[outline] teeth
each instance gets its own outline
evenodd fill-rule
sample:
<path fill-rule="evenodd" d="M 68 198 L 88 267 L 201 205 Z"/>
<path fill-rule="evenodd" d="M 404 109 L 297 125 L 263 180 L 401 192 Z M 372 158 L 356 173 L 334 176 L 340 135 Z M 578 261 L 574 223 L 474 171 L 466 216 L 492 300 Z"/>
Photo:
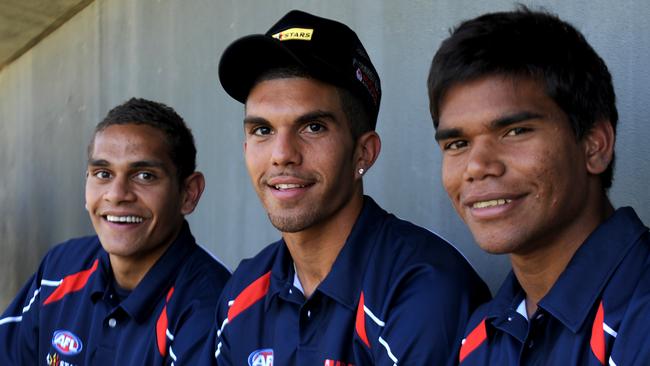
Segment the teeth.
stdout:
<path fill-rule="evenodd" d="M 143 218 L 142 217 L 134 216 L 119 216 L 107 215 L 106 217 L 107 221 L 111 222 L 120 223 L 139 223 L 143 222 Z"/>
<path fill-rule="evenodd" d="M 274 187 L 279 190 L 285 189 L 300 188 L 304 188 L 304 185 L 296 184 L 276 184 Z"/>
<path fill-rule="evenodd" d="M 484 208 L 502 205 L 512 202 L 512 200 L 510 199 L 494 199 L 496 200 L 483 201 L 474 203 L 472 207 L 475 208 Z"/>

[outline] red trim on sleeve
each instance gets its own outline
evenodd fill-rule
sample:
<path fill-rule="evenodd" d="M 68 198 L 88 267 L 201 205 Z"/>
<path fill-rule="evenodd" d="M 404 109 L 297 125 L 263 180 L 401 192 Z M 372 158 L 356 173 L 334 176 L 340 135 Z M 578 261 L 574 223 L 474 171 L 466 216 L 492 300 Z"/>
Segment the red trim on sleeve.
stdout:
<path fill-rule="evenodd" d="M 271 270 L 246 287 L 235 299 L 228 311 L 228 321 L 230 322 L 237 316 L 266 295 L 269 290 Z"/>
<path fill-rule="evenodd" d="M 98 259 L 95 259 L 91 268 L 66 276 L 61 283 L 50 295 L 44 302 L 45 305 L 61 300 L 65 295 L 82 290 L 87 283 L 91 275 L 95 272 L 98 267 Z"/>
<path fill-rule="evenodd" d="M 172 286 L 169 291 L 166 297 L 166 302 L 158 319 L 156 323 L 156 333 L 157 347 L 159 352 L 162 357 L 165 357 L 167 348 L 166 345 L 166 333 L 168 326 L 168 319 L 167 314 L 166 307 L 169 302 L 174 291 L 174 287 Z"/>
<path fill-rule="evenodd" d="M 464 343 L 461 346 L 459 358 L 459 362 L 462 363 L 464 359 L 483 343 L 487 338 L 486 327 L 484 318 L 478 325 L 477 327 L 473 329 L 465 339 Z"/>
<path fill-rule="evenodd" d="M 370 344 L 367 336 L 365 324 L 365 315 L 364 306 L 365 304 L 363 291 L 362 290 L 360 297 L 356 315 L 355 329 L 361 340 L 365 343 L 368 348 L 370 348 Z"/>
<path fill-rule="evenodd" d="M 604 320 L 604 310 L 602 301 L 601 300 L 592 326 L 592 330 L 590 342 L 591 349 L 593 353 L 598 360 L 602 365 L 605 365 L 605 338 L 603 326 Z"/>

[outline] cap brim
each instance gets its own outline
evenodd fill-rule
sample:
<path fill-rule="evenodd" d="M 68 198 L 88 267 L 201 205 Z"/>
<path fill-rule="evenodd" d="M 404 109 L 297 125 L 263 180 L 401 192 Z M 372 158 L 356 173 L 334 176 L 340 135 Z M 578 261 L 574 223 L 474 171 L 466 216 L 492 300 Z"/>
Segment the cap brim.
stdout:
<path fill-rule="evenodd" d="M 276 40 L 269 36 L 259 34 L 244 37 L 234 42 L 226 48 L 220 60 L 218 73 L 220 81 L 225 91 L 238 102 L 245 103 L 251 89 L 256 81 L 264 72 L 273 68 L 295 65 L 305 67 L 303 63 L 286 47 Z"/>

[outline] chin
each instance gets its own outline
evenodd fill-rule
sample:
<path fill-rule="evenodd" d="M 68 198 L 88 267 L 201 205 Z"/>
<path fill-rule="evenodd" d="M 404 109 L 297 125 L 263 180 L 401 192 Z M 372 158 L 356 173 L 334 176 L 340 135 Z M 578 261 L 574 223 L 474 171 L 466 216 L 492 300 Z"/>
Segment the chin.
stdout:
<path fill-rule="evenodd" d="M 504 239 L 486 238 L 479 238 L 475 236 L 475 241 L 482 250 L 490 254 L 498 255 L 507 254 L 511 254 L 516 250 L 516 246 L 512 246 L 512 242 Z"/>

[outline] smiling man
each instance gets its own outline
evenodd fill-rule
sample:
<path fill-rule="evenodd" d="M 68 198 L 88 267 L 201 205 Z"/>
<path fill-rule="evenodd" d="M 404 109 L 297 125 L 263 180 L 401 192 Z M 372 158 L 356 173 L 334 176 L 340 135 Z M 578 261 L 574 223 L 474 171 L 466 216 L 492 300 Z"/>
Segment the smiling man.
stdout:
<path fill-rule="evenodd" d="M 606 192 L 612 183 L 615 131 L 618 117 L 611 77 L 605 64 L 574 27 L 553 15 L 521 8 L 517 11 L 489 14 L 461 23 L 443 43 L 433 59 L 428 82 L 431 112 L 443 157 L 442 180 L 456 210 L 472 232 L 479 246 L 491 254 L 509 254 L 513 269 L 492 301 L 480 307 L 472 316 L 465 334 L 459 360 L 464 365 L 646 365 L 650 359 L 650 344 L 646 335 L 650 317 L 650 241 L 648 230 L 630 207 L 614 210 Z"/>
<path fill-rule="evenodd" d="M 196 244 L 184 216 L 190 214 L 198 203 L 205 185 L 203 175 L 195 171 L 196 151 L 192 134 L 180 116 L 163 104 L 141 99 L 132 99 L 110 111 L 96 129 L 88 150 L 88 164 L 86 178 L 86 207 L 97 235 L 68 241 L 50 250 L 37 271 L 0 319 L 0 365 L 144 365 L 195 364 L 198 353 L 210 330 L 218 297 L 229 275 L 228 271 L 208 253 Z"/>
<path fill-rule="evenodd" d="M 213 343 L 206 358 L 219 365 L 442 365 L 454 360 L 459 346 L 454 340 L 460 337 L 470 311 L 490 296 L 486 287 L 462 256 L 450 245 L 432 233 L 389 214 L 363 193 L 363 176 L 372 166 L 380 153 L 380 139 L 375 129 L 381 94 L 379 78 L 364 48 L 354 32 L 344 24 L 292 10 L 265 34 L 245 37 L 231 44 L 222 55 L 219 72 L 222 85 L 233 98 L 245 104 L 244 131 L 244 156 L 251 180 L 272 224 L 282 233 L 282 239 L 270 245 L 255 257 L 242 262 L 227 285 L 220 301 Z"/>

